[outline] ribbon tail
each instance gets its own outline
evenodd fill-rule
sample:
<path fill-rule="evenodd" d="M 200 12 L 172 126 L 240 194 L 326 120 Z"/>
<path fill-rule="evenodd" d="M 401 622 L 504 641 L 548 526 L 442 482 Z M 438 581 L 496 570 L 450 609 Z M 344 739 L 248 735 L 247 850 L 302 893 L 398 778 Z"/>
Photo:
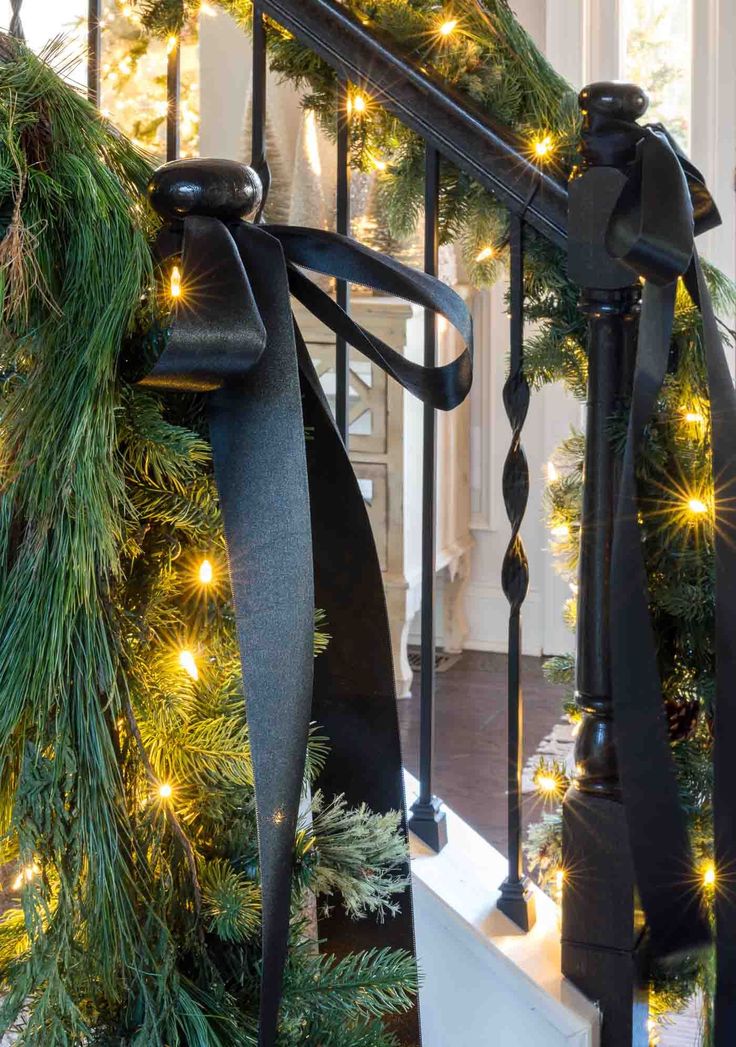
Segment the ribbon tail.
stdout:
<path fill-rule="evenodd" d="M 639 333 L 639 347 L 632 396 L 631 411 L 614 530 L 611 573 L 611 601 L 612 685 L 616 750 L 633 859 L 643 907 L 649 927 L 653 954 L 663 956 L 697 948 L 710 941 L 709 927 L 702 906 L 684 814 L 681 807 L 664 712 L 654 636 L 648 602 L 648 583 L 638 522 L 636 456 L 665 377 L 669 351 L 676 283 L 661 287 L 646 284 Z"/>
<path fill-rule="evenodd" d="M 703 319 L 704 348 L 711 403 L 713 473 L 715 501 L 716 683 L 714 729 L 714 788 L 713 792 L 716 882 L 715 898 L 717 975 L 715 1005 L 715 1047 L 729 1047 L 736 1042 L 736 761 L 733 756 L 736 743 L 736 704 L 733 693 L 736 676 L 736 645 L 732 634 L 736 617 L 736 554 L 733 549 L 736 538 L 736 397 L 702 267 L 696 253 L 692 267 L 686 277 L 689 292 L 700 307 Z"/>
<path fill-rule="evenodd" d="M 288 944 L 293 848 L 303 782 L 312 697 L 314 608 L 310 515 L 300 391 L 284 264 L 278 245 L 265 239 L 256 246 L 259 262 L 248 266 L 269 336 L 268 350 L 244 381 L 215 392 L 209 398 L 209 419 L 216 478 L 225 532 L 241 656 L 255 786 L 262 893 L 262 977 L 258 1047 L 275 1047 L 279 1004 Z"/>
<path fill-rule="evenodd" d="M 315 661 L 313 717 L 327 732 L 332 750 L 318 782 L 328 798 L 342 794 L 351 806 L 365 805 L 375 813 L 401 812 L 403 836 L 407 838 L 401 752 L 390 636 L 381 570 L 365 505 L 352 466 L 336 428 L 304 342 L 296 332 L 302 383 L 304 418 L 311 434 L 307 449 L 311 501 L 316 605 L 325 611 L 331 640 L 326 652 Z M 400 913 L 380 924 L 374 919 L 352 920 L 337 905 L 319 930 L 331 950 L 339 955 L 351 950 L 392 947 L 415 953 L 411 890 L 408 886 L 397 899 Z M 419 1017 L 415 1009 L 394 1019 L 392 1030 L 407 1044 L 419 1043 Z M 408 846 L 407 861 L 397 872 L 409 879 Z"/>

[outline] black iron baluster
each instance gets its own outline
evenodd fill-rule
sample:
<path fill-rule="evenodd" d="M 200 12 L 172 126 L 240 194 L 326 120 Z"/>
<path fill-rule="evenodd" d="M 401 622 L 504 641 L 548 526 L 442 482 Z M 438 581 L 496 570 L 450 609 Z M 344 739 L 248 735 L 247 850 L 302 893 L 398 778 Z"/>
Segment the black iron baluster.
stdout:
<path fill-rule="evenodd" d="M 521 217 L 512 214 L 510 218 L 510 370 L 503 392 L 504 405 L 512 430 L 512 440 L 503 470 L 503 495 L 512 533 L 502 566 L 502 586 L 510 607 L 508 653 L 508 750 L 507 754 L 508 844 L 508 874 L 500 889 L 498 908 L 523 930 L 528 931 L 535 922 L 534 896 L 523 873 L 521 799 L 523 708 L 521 673 L 521 609 L 527 594 L 529 581 L 528 562 L 520 533 L 529 495 L 529 478 L 527 460 L 521 444 L 521 433 L 529 406 L 529 387 L 524 372 L 523 343 L 524 331 L 523 246 L 524 226 Z"/>
<path fill-rule="evenodd" d="M 436 549 L 436 416 L 433 407 L 425 405 L 423 409 L 423 484 L 421 568 L 421 639 L 419 796 L 411 809 L 409 824 L 412 831 L 435 851 L 441 850 L 447 842 L 446 815 L 439 800 L 432 792 L 432 783 L 435 737 L 435 571 Z M 426 273 L 438 275 L 440 160 L 438 151 L 427 145 L 425 161 L 425 199 L 424 260 Z M 436 315 L 425 309 L 424 322 L 424 366 L 435 367 L 437 353 Z"/>
<path fill-rule="evenodd" d="M 350 231 L 350 196 L 349 151 L 350 134 L 349 121 L 349 87 L 346 81 L 340 79 L 338 87 L 337 145 L 336 155 L 337 171 L 336 212 L 336 231 L 347 236 Z M 346 341 L 338 336 L 336 340 L 336 399 L 335 416 L 338 429 L 346 446 L 349 438 L 349 348 Z M 336 280 L 336 300 L 338 305 L 346 311 L 349 307 L 349 285 L 347 281 Z"/>
<path fill-rule="evenodd" d="M 101 87 L 100 67 L 101 53 L 101 0 L 89 0 L 88 6 L 87 29 L 87 95 L 90 102 L 97 107 L 100 103 Z"/>
<path fill-rule="evenodd" d="M 267 58 L 267 33 L 264 14 L 260 2 L 253 2 L 252 43 L 252 77 L 251 164 L 260 177 L 262 188 L 262 201 L 254 221 L 258 221 L 262 218 L 271 182 L 271 173 L 268 163 L 266 133 Z"/>
<path fill-rule="evenodd" d="M 636 909 L 634 876 L 620 791 L 613 734 L 610 665 L 609 593 L 613 518 L 617 484 L 617 464 L 609 434 L 609 421 L 621 399 L 628 397 L 641 287 L 632 283 L 631 271 L 611 259 L 604 246 L 608 217 L 626 179 L 619 169 L 632 160 L 633 148 L 622 141 L 617 144 L 614 131 L 605 154 L 599 142 L 592 156 L 607 155 L 612 166 L 595 166 L 595 158 L 570 185 L 569 236 L 569 272 L 571 280 L 582 288 L 581 309 L 588 318 L 588 383 L 584 485 L 579 567 L 576 698 L 582 717 L 575 748 L 576 775 L 563 803 L 563 843 L 562 972 L 602 1009 L 601 1047 L 644 1046 L 648 1045 L 646 992 L 642 987 L 634 948 L 641 932 L 641 915 Z M 646 109 L 646 94 L 632 84 L 596 84 L 582 92 L 583 138 L 587 134 L 589 114 L 636 120 Z"/>
<path fill-rule="evenodd" d="M 166 133 L 166 160 L 170 161 L 178 159 L 180 151 L 180 119 L 181 61 L 181 38 L 171 35 L 167 43 L 167 76 L 166 80 L 167 100 Z"/>
<path fill-rule="evenodd" d="M 10 0 L 11 8 L 11 17 L 9 29 L 10 34 L 20 40 L 25 40 L 25 36 L 21 19 L 21 9 L 23 4 L 23 0 Z"/>

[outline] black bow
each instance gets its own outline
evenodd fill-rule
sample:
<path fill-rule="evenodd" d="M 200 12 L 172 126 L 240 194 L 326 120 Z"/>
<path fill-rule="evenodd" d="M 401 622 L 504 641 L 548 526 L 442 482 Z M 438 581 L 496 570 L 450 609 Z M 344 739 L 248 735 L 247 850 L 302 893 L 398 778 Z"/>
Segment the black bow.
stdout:
<path fill-rule="evenodd" d="M 182 297 L 167 346 L 143 384 L 167 390 L 208 392 L 209 421 L 216 480 L 224 524 L 240 644 L 255 783 L 262 891 L 262 972 L 259 1045 L 274 1045 L 287 945 L 293 846 L 302 786 L 309 722 L 313 715 L 326 729 L 334 746 L 325 787 L 381 812 L 404 807 L 391 648 L 380 569 L 361 492 L 290 307 L 290 291 L 324 323 L 425 402 L 446 410 L 463 401 L 472 383 L 471 321 L 463 301 L 447 286 L 341 236 L 317 230 L 252 224 L 192 214 L 160 233 L 157 248 L 162 259 L 181 254 Z M 468 347 L 453 363 L 430 370 L 410 362 L 354 322 L 296 266 L 368 286 L 443 314 L 461 333 Z M 313 669 L 313 617 L 315 605 L 325 610 L 332 641 Z M 391 942 L 413 948 L 410 892 L 402 899 L 403 931 L 389 935 Z"/>
<path fill-rule="evenodd" d="M 611 588 L 612 679 L 617 757 L 638 886 L 649 929 L 652 953 L 662 956 L 702 947 L 710 938 L 709 921 L 702 902 L 702 875 L 695 869 L 670 748 L 648 600 L 648 584 L 637 517 L 636 462 L 667 373 L 678 280 L 681 276 L 703 318 L 703 344 L 711 403 L 713 472 L 715 494 L 716 678 L 714 758 L 714 791 L 717 949 L 716 1042 L 721 1047 L 736 1043 L 736 896 L 733 879 L 736 869 L 736 707 L 731 692 L 736 675 L 736 647 L 728 634 L 736 620 L 736 552 L 734 548 L 734 497 L 736 493 L 736 400 L 707 285 L 694 243 L 694 236 L 721 223 L 718 212 L 701 175 L 661 126 L 642 127 L 633 122 L 593 116 L 585 152 L 598 163 L 607 163 L 629 142 L 636 152 L 608 226 L 606 244 L 610 254 L 645 279 L 630 414 L 614 528 Z"/>

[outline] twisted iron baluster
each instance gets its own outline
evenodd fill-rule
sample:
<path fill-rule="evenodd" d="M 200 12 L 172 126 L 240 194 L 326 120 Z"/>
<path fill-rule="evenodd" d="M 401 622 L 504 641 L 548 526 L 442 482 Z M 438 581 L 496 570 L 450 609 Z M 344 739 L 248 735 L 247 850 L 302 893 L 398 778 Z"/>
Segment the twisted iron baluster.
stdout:
<path fill-rule="evenodd" d="M 268 161 L 266 135 L 267 52 L 267 33 L 264 13 L 261 4 L 254 0 L 253 6 L 252 37 L 252 90 L 251 165 L 258 173 L 262 186 L 262 197 L 259 209 L 253 221 L 262 221 L 271 182 L 271 173 Z"/>
<path fill-rule="evenodd" d="M 25 40 L 25 36 L 23 28 L 20 14 L 23 2 L 23 0 L 10 0 L 12 13 L 11 17 L 9 30 L 11 35 L 21 40 Z"/>
<path fill-rule="evenodd" d="M 528 411 L 530 391 L 523 367 L 523 219 L 513 214 L 510 219 L 510 370 L 503 392 L 504 405 L 512 430 L 512 439 L 505 463 L 502 482 L 504 501 L 512 532 L 502 566 L 502 586 L 510 607 L 508 661 L 508 876 L 502 885 L 498 907 L 523 930 L 529 930 L 535 920 L 534 898 L 522 872 L 521 819 L 522 714 L 521 671 L 521 608 L 527 594 L 529 579 L 528 561 L 519 532 L 527 505 L 529 490 L 529 475 L 526 457 L 521 444 L 521 432 Z"/>

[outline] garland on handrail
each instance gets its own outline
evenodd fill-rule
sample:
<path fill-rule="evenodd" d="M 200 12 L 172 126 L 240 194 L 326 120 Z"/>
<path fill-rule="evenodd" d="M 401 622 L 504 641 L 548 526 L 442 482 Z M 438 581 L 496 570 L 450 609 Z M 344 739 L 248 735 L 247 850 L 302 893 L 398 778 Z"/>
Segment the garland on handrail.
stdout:
<path fill-rule="evenodd" d="M 677 298 L 671 367 L 639 466 L 642 530 L 664 695 L 681 788 L 706 897 L 711 898 L 715 886 L 711 818 L 711 771 L 713 676 L 713 495 L 710 474 L 710 420 L 702 354 L 700 318 L 684 290 Z M 566 176 L 576 160 L 579 115 L 574 91 L 550 66 L 515 20 L 506 0 L 468 0 L 463 4 L 426 0 L 345 0 L 345 6 L 365 23 L 389 35 L 404 52 L 434 70 L 468 99 L 527 140 L 530 157 L 540 164 L 553 163 Z M 564 255 L 529 229 L 526 237 L 525 282 L 527 319 L 536 322 L 525 347 L 526 373 L 537 386 L 560 380 L 582 399 L 586 386 L 585 325 L 577 306 L 578 290 L 567 281 Z M 352 166 L 378 177 L 385 220 L 397 238 L 414 231 L 423 200 L 423 141 L 372 100 L 365 85 L 351 85 L 349 103 Z M 471 281 L 488 284 L 498 277 L 506 259 L 507 215 L 491 195 L 449 164 L 443 164 L 440 209 L 443 240 L 460 244 Z M 572 627 L 575 619 L 575 578 L 581 503 L 583 442 L 573 433 L 549 463 L 547 505 L 552 549 L 573 590 L 565 615 Z M 304 90 L 304 106 L 315 111 L 325 131 L 332 136 L 337 123 L 336 73 L 280 26 L 269 21 L 270 67 Z M 528 846 L 530 865 L 554 894 L 561 878 L 559 802 L 567 782 L 563 766 L 540 764 L 535 775 L 539 791 L 550 805 L 541 822 L 531 828 Z M 692 960 L 653 978 L 653 1020 L 684 1005 L 699 987 L 704 994 L 705 1043 L 710 1035 L 711 965 Z M 140 6 L 144 24 L 153 33 L 177 33 L 200 9 L 196 0 L 146 0 Z M 732 316 L 736 305 L 734 287 L 717 269 L 706 268 L 717 311 Z M 570 687 L 565 709 L 573 720 L 577 715 L 573 700 L 574 658 L 552 658 L 547 667 L 549 678 Z M 217 4 L 248 29 L 252 15 L 251 0 L 218 0 Z M 611 440 L 623 447 L 626 417 L 611 418 Z"/>

